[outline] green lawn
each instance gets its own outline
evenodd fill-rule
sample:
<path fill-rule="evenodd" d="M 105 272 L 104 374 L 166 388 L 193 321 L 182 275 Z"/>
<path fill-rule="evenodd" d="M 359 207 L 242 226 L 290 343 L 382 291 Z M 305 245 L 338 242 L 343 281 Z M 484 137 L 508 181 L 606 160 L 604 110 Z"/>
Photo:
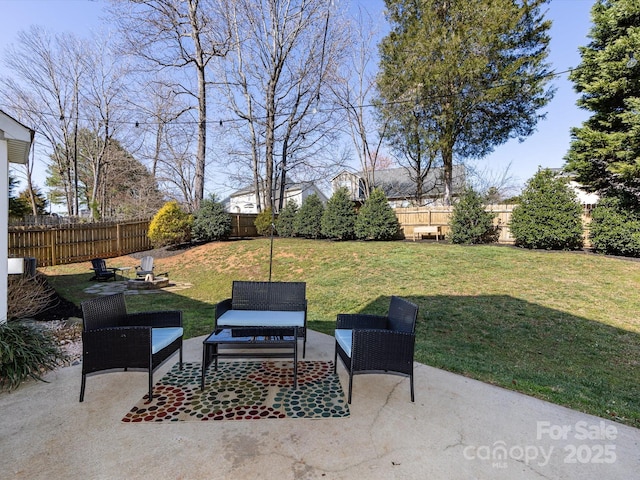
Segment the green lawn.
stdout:
<path fill-rule="evenodd" d="M 331 334 L 337 312 L 385 313 L 390 294 L 403 296 L 420 305 L 416 355 L 417 361 L 640 428 L 640 296 L 640 262 L 579 253 L 530 251 L 502 246 L 456 246 L 444 243 L 382 242 L 336 242 L 295 239 L 275 239 L 274 246 L 273 281 L 306 281 L 310 324 L 313 329 Z M 209 244 L 184 251 L 172 257 L 155 259 L 157 271 L 169 271 L 171 279 L 193 283 L 193 287 L 173 294 L 127 296 L 130 310 L 182 308 L 188 337 L 207 333 L 212 329 L 214 304 L 230 295 L 231 280 L 268 280 L 270 240 L 256 239 Z M 89 262 L 42 269 L 62 296 L 77 303 L 90 296 L 82 291 L 90 284 Z M 136 266 L 134 257 L 108 259 L 108 266 Z"/>

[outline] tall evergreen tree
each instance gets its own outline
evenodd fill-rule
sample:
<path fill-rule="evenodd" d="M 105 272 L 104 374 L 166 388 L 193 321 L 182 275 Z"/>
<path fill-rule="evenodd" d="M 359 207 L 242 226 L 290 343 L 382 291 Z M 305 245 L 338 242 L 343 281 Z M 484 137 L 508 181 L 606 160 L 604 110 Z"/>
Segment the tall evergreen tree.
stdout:
<path fill-rule="evenodd" d="M 27 188 L 20 192 L 18 198 L 25 204 L 29 207 L 29 213 L 37 215 L 45 215 L 48 213 L 47 210 L 48 202 L 46 197 L 37 186 L 32 189 L 31 195 Z M 33 203 L 35 206 L 35 213 L 31 207 L 32 202 L 32 194 L 33 196 Z"/>
<path fill-rule="evenodd" d="M 19 218 L 29 214 L 30 212 L 29 204 L 23 199 L 19 197 L 15 197 L 14 190 L 18 184 L 18 180 L 13 177 L 14 176 L 9 175 L 9 189 L 8 193 L 9 197 L 9 216 Z"/>
<path fill-rule="evenodd" d="M 512 137 L 523 138 L 531 134 L 541 116 L 538 111 L 548 103 L 553 93 L 546 85 L 549 79 L 546 59 L 548 50 L 550 22 L 544 19 L 541 8 L 549 0 L 385 0 L 387 16 L 392 28 L 380 45 L 381 71 L 377 80 L 381 115 L 388 123 L 389 139 L 392 146 L 399 152 L 416 183 L 416 198 L 422 196 L 422 183 L 431 165 L 444 165 L 445 202 L 450 203 L 453 171 L 453 158 L 481 158 Z"/>
<path fill-rule="evenodd" d="M 638 207 L 640 203 L 640 67 L 635 56 L 640 56 L 640 3 L 636 0 L 598 0 L 591 10 L 593 25 L 589 34 L 591 41 L 586 47 L 581 47 L 582 62 L 570 75 L 576 90 L 583 95 L 578 101 L 579 106 L 594 113 L 583 125 L 572 130 L 572 143 L 566 158 L 566 169 L 576 172 L 578 180 L 589 190 L 608 196 L 618 196 Z"/>

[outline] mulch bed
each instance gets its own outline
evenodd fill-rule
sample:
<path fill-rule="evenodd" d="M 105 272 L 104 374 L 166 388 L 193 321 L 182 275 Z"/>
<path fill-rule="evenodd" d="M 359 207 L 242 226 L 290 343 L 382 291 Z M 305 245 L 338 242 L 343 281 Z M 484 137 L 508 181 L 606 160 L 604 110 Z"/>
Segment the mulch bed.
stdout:
<path fill-rule="evenodd" d="M 72 317 L 81 318 L 82 316 L 82 311 L 80 307 L 62 297 L 57 292 L 51 297 L 51 301 L 45 310 L 33 316 L 34 319 L 40 321 L 64 320 Z"/>

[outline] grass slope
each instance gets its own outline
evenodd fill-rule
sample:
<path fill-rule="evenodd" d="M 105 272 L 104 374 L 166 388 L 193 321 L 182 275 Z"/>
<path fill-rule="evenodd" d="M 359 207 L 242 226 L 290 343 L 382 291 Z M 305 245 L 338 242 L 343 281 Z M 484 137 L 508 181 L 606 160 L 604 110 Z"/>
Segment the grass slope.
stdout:
<path fill-rule="evenodd" d="M 454 372 L 629 425 L 640 427 L 640 330 L 638 289 L 640 274 L 639 262 L 578 253 L 530 251 L 502 246 L 457 246 L 444 243 L 383 242 L 336 242 L 295 239 L 274 240 L 273 281 L 307 281 L 310 327 L 332 335 L 337 312 L 386 313 L 390 294 L 404 296 L 420 305 L 416 353 L 416 361 Z M 229 296 L 232 280 L 268 280 L 270 243 L 268 238 L 206 244 L 155 261 L 157 271 L 169 271 L 172 279 L 193 283 L 193 287 L 173 294 L 126 297 L 131 311 L 168 308 L 183 309 L 188 337 L 211 332 L 215 303 Z M 42 269 L 59 293 L 77 303 L 90 296 L 82 291 L 91 284 L 88 263 Z M 131 256 L 108 260 L 108 266 L 135 266 L 138 261 Z"/>

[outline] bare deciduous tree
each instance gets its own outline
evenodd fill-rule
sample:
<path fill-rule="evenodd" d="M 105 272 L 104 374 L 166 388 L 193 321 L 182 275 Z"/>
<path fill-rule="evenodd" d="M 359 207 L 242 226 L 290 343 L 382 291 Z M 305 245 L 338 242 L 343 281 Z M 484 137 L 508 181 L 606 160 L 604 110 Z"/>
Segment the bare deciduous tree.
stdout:
<path fill-rule="evenodd" d="M 382 118 L 382 125 L 377 125 L 370 109 L 375 91 L 375 77 L 371 74 L 374 60 L 373 51 L 377 33 L 373 21 L 368 13 L 360 9 L 357 16 L 351 22 L 352 48 L 345 63 L 340 71 L 339 81 L 333 84 L 333 91 L 338 103 L 346 113 L 346 119 L 345 130 L 352 140 L 363 174 L 363 178 L 365 185 L 364 193 L 366 198 L 375 186 L 375 173 L 377 169 L 387 168 L 391 165 L 390 159 L 382 154 L 381 149 L 387 123 Z"/>
<path fill-rule="evenodd" d="M 283 193 L 292 171 L 302 172 L 305 168 L 319 170 L 335 132 L 336 109 L 322 108 L 322 104 L 330 106 L 328 83 L 334 78 L 337 67 L 343 56 L 345 44 L 340 23 L 330 21 L 332 3 L 324 0 L 293 0 L 289 1 L 269 0 L 233 0 L 228 11 L 228 22 L 232 29 L 234 50 L 229 56 L 226 70 L 220 73 L 224 76 L 224 92 L 229 106 L 243 127 L 247 126 L 246 135 L 237 137 L 248 147 L 243 158 L 250 158 L 253 186 L 258 207 L 279 208 L 273 203 L 276 198 L 284 199 Z"/>
<path fill-rule="evenodd" d="M 137 75 L 139 83 L 143 84 L 143 89 L 132 92 L 128 101 L 130 118 L 135 118 L 135 134 L 128 142 L 130 150 L 140 157 L 149 168 L 151 173 L 167 196 L 192 209 L 195 202 L 195 163 L 194 146 L 197 140 L 197 122 L 192 115 L 197 108 L 185 101 L 185 95 L 174 88 L 170 79 L 164 77 Z"/>
<path fill-rule="evenodd" d="M 52 148 L 53 169 L 60 179 L 66 200 L 68 212 L 71 216 L 78 212 L 77 191 L 77 180 L 74 167 L 76 157 L 73 148 L 74 136 L 77 132 L 80 97 L 79 82 L 83 74 L 81 61 L 82 53 L 78 39 L 71 35 L 53 35 L 40 27 L 32 26 L 29 30 L 18 32 L 18 43 L 8 48 L 5 63 L 14 76 L 2 79 L 3 90 L 7 98 L 11 99 L 19 117 L 28 119 L 28 123 L 34 126 L 39 134 L 43 135 Z"/>
<path fill-rule="evenodd" d="M 511 168 L 511 163 L 509 163 L 506 168 L 498 170 L 492 169 L 487 165 L 480 167 L 476 165 L 468 164 L 465 166 L 466 170 L 467 182 L 479 193 L 484 196 L 488 203 L 499 203 L 504 200 L 517 194 L 522 189 L 516 178 L 512 175 Z"/>
<path fill-rule="evenodd" d="M 212 59 L 224 56 L 228 50 L 229 34 L 220 14 L 221 5 L 215 0 L 138 0 L 134 2 L 126 0 L 113 0 L 113 14 L 121 34 L 125 51 L 140 58 L 146 65 L 158 71 L 175 70 L 176 87 L 193 96 L 197 104 L 198 116 L 198 139 L 196 153 L 194 208 L 197 208 L 204 195 L 204 186 L 207 143 L 207 68 Z M 194 69 L 198 87 L 194 89 L 190 86 L 190 79 L 184 70 L 190 67 Z"/>
<path fill-rule="evenodd" d="M 3 87 L 20 117 L 28 120 L 47 141 L 49 148 L 48 154 L 53 162 L 49 167 L 48 184 L 63 192 L 69 216 L 80 214 L 80 199 L 85 199 L 88 207 L 92 208 L 95 217 L 100 216 L 102 202 L 98 200 L 108 145 L 128 123 L 122 102 L 127 91 L 127 69 L 119 57 L 113 54 L 108 37 L 91 41 L 64 34 L 52 35 L 37 26 L 18 34 L 19 44 L 10 48 L 6 61 L 15 77 L 3 79 Z"/>
<path fill-rule="evenodd" d="M 88 204 L 94 212 L 94 218 L 101 216 L 102 207 L 107 205 L 107 199 L 98 202 L 99 187 L 103 182 L 103 170 L 108 160 L 109 146 L 121 130 L 132 126 L 127 120 L 123 104 L 127 89 L 127 66 L 122 64 L 111 52 L 106 41 L 101 40 L 88 45 L 83 60 L 87 72 L 85 85 L 83 85 L 83 99 L 85 104 L 83 110 L 88 129 L 92 133 L 91 137 L 81 137 L 92 144 L 81 150 L 87 154 L 87 158 L 83 159 L 85 165 L 90 165 L 93 174 Z M 79 142 L 82 138 L 75 135 Z M 78 156 L 78 144 L 75 157 Z"/>

